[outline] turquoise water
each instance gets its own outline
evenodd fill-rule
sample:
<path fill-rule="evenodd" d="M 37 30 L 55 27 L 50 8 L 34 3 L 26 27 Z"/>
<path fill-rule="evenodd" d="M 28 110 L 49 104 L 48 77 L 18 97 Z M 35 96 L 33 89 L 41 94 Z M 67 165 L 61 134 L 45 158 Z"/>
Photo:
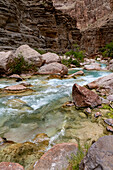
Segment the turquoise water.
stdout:
<path fill-rule="evenodd" d="M 72 79 L 48 79 L 48 76 L 35 76 L 30 79 L 26 79 L 26 81 L 34 86 L 30 87 L 34 90 L 30 95 L 23 95 L 17 96 L 19 95 L 2 96 L 1 94 L 0 101 L 0 136 L 6 137 L 8 140 L 12 140 L 18 142 L 30 141 L 36 134 L 41 133 L 46 133 L 50 138 L 50 142 L 53 143 L 57 141 L 62 141 L 62 137 L 65 138 L 65 128 L 69 123 L 73 126 L 75 125 L 75 121 L 83 121 L 87 118 L 82 119 L 79 115 L 77 110 L 76 112 L 75 109 L 61 107 L 66 101 L 71 101 L 72 99 L 71 93 L 73 84 L 76 83 L 80 85 L 84 85 L 100 77 L 110 74 L 110 72 L 100 71 L 89 71 L 83 70 L 85 74 L 84 76 L 81 76 L 76 79 L 70 78 Z M 19 84 L 19 83 L 6 79 L 0 79 L 0 88 L 2 88 L 10 85 Z M 73 69 L 69 71 L 70 74 L 80 70 L 81 69 Z M 12 101 L 15 101 L 16 104 L 12 104 Z M 19 101 L 24 102 L 20 105 Z"/>

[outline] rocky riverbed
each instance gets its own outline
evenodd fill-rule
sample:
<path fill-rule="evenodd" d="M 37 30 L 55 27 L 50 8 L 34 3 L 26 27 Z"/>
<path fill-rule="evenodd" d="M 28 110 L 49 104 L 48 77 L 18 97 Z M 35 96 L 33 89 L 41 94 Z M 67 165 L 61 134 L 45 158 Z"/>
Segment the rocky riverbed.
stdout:
<path fill-rule="evenodd" d="M 66 157 L 70 157 L 73 152 L 76 155 L 78 151 L 78 142 L 81 146 L 90 145 L 96 141 L 101 137 L 107 135 L 112 134 L 113 130 L 113 114 L 112 116 L 113 106 L 112 79 L 113 73 L 108 70 L 112 70 L 112 61 L 102 60 L 101 56 L 97 56 L 97 60 L 85 58 L 84 63 L 80 63 L 81 67 L 68 69 L 65 65 L 61 64 L 61 57 L 54 53 L 49 52 L 42 55 L 27 45 L 22 45 L 14 51 L 0 52 L 1 59 L 0 72 L 1 76 L 0 81 L 0 106 L 1 110 L 0 115 L 0 161 L 5 163 L 0 164 L 1 167 L 8 166 L 23 168 L 17 164 L 10 164 L 4 162 L 13 162 L 18 163 L 23 166 L 26 170 L 37 169 L 44 169 L 46 166 L 48 170 L 52 168 L 57 169 L 68 168 L 69 162 Z M 18 74 L 14 74 L 14 70 Z M 64 156 L 64 160 L 60 158 Z M 45 164 L 41 163 L 45 161 Z M 55 158 L 56 162 L 53 161 Z"/>

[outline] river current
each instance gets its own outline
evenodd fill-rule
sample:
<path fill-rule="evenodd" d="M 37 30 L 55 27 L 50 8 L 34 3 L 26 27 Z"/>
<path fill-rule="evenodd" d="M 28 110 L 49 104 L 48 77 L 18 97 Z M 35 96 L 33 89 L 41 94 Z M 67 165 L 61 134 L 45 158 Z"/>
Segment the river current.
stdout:
<path fill-rule="evenodd" d="M 76 83 L 80 85 L 84 85 L 100 77 L 110 74 L 110 72 L 104 71 L 89 71 L 83 70 L 85 74 L 84 76 L 81 76 L 75 79 L 71 78 L 72 79 L 49 79 L 48 76 L 34 76 L 29 79 L 24 80 L 32 85 L 31 89 L 35 90 L 31 94 L 19 95 L 14 94 L 10 95 L 0 96 L 0 136 L 5 137 L 9 140 L 12 140 L 16 142 L 23 142 L 32 140 L 36 134 L 41 133 L 45 133 L 49 136 L 50 140 L 50 145 L 58 142 L 64 142 L 71 141 L 74 137 L 72 131 L 73 128 L 75 133 L 75 131 L 80 128 L 80 122 L 90 121 L 84 116 L 83 118 L 79 113 L 79 111 L 75 110 L 75 108 L 66 107 L 62 107 L 65 102 L 73 100 L 71 95 L 73 83 Z M 3 88 L 7 86 L 14 85 L 20 83 L 9 79 L 2 78 L 0 81 L 0 88 Z M 80 70 L 81 69 L 73 69 L 69 71 L 70 74 Z M 71 131 L 68 130 L 71 129 Z"/>

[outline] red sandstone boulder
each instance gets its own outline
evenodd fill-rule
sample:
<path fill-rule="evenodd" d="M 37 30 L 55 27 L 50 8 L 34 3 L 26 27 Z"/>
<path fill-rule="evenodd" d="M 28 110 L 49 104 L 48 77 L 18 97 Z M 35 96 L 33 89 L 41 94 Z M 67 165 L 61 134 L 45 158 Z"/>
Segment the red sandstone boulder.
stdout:
<path fill-rule="evenodd" d="M 18 74 L 11 74 L 13 75 L 9 76 L 9 78 L 14 79 L 16 79 L 18 81 L 22 81 L 21 75 L 20 77 Z"/>
<path fill-rule="evenodd" d="M 39 74 L 58 74 L 59 73 L 64 75 L 68 73 L 68 69 L 65 65 L 55 62 L 48 64 L 41 67 L 40 68 L 38 71 Z"/>
<path fill-rule="evenodd" d="M 42 55 L 43 60 L 45 60 L 45 63 L 48 64 L 54 62 L 61 62 L 61 59 L 57 54 L 49 52 Z"/>
<path fill-rule="evenodd" d="M 81 69 L 80 71 L 78 71 L 68 76 L 68 78 L 75 77 L 76 76 L 80 76 L 84 75 L 84 73 Z"/>
<path fill-rule="evenodd" d="M 1 162 L 0 165 L 0 170 L 24 170 L 23 166 L 21 166 L 21 165 L 17 163 L 5 162 Z"/>
<path fill-rule="evenodd" d="M 67 169 L 69 164 L 69 159 L 70 159 L 72 154 L 77 154 L 77 145 L 73 143 L 61 143 L 63 144 L 58 144 L 56 145 L 48 151 L 41 157 L 39 161 L 35 163 L 34 168 L 34 170 L 51 170 L 49 169 L 60 170 Z"/>
<path fill-rule="evenodd" d="M 99 96 L 97 94 L 90 90 L 84 87 L 80 86 L 76 84 L 73 85 L 72 94 L 73 101 L 75 105 L 75 106 L 80 107 L 92 107 L 92 108 L 97 106 L 101 104 L 101 100 Z"/>
<path fill-rule="evenodd" d="M 4 89 L 7 91 L 20 91 L 24 90 L 24 91 L 28 89 L 24 86 L 22 85 L 11 85 L 13 86 L 9 86 Z"/>

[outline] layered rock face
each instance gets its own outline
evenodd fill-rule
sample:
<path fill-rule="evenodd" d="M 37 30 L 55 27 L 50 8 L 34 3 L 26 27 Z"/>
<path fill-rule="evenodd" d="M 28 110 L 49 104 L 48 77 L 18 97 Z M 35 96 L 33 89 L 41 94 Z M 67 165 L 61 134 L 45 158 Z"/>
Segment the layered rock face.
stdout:
<path fill-rule="evenodd" d="M 75 18 L 76 18 L 77 22 L 77 26 L 81 29 L 86 27 L 95 22 L 99 19 L 103 17 L 111 12 L 113 8 L 113 1 L 111 0 L 61 0 L 63 1 L 57 0 L 53 0 L 54 6 L 58 9 L 62 10 L 64 13 L 68 13 L 71 16 Z"/>
<path fill-rule="evenodd" d="M 57 0 L 53 0 L 54 4 L 55 7 L 61 10 L 65 13 L 67 13 L 74 18 L 76 18 L 77 22 L 77 27 L 80 28 L 82 34 L 81 45 L 82 49 L 83 49 L 90 54 L 98 52 L 101 47 L 106 46 L 104 45 L 112 41 L 113 33 L 113 0 L 74 0 L 76 1 L 70 0 L 61 0 L 63 1 Z"/>
<path fill-rule="evenodd" d="M 66 14 L 62 14 L 62 12 L 58 10 L 56 10 L 53 6 L 52 0 L 22 0 L 18 1 L 14 0 L 1 0 L 0 3 L 0 50 L 6 49 L 6 50 L 18 48 L 17 47 L 24 44 L 28 44 L 31 47 L 60 52 L 65 51 L 71 48 L 72 44 L 79 42 L 81 35 L 79 31 L 76 27 L 76 21 L 75 19 L 71 19 L 71 17 Z"/>
<path fill-rule="evenodd" d="M 89 55 L 90 54 L 99 52 L 99 49 L 103 47 L 107 44 L 111 42 L 113 39 L 113 11 L 109 16 L 104 19 L 97 22 L 94 24 L 98 24 L 93 26 L 92 26 L 81 32 L 82 34 L 81 44 L 81 48 L 87 51 Z"/>

